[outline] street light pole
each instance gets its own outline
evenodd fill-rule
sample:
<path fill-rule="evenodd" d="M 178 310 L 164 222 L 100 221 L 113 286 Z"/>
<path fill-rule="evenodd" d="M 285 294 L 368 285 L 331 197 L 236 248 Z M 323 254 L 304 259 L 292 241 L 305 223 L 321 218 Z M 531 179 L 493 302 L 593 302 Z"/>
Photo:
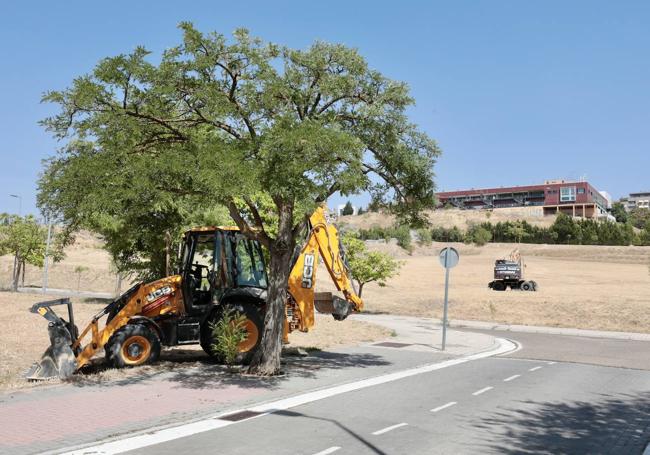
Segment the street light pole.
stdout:
<path fill-rule="evenodd" d="M 47 219 L 48 228 L 46 245 L 44 259 L 44 267 L 42 288 L 42 292 L 46 294 L 48 283 L 48 272 L 49 250 L 51 241 L 52 225 L 51 219 L 49 216 Z"/>
<path fill-rule="evenodd" d="M 18 199 L 19 205 L 18 215 L 21 216 L 22 216 L 22 198 L 20 195 L 10 194 L 10 196 Z"/>

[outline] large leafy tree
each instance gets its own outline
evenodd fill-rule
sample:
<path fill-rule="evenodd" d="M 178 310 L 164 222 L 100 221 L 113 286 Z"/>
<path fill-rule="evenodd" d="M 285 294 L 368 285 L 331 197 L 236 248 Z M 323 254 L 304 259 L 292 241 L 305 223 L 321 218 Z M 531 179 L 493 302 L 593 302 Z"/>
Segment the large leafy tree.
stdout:
<path fill-rule="evenodd" d="M 133 187 L 144 186 L 165 201 L 197 200 L 204 205 L 223 205 L 244 234 L 262 243 L 270 252 L 268 301 L 261 347 L 251 363 L 252 373 L 275 374 L 279 370 L 282 328 L 291 255 L 306 217 L 332 194 L 371 191 L 375 199 L 386 202 L 401 217 L 413 222 L 421 221 L 420 210 L 434 206 L 433 164 L 439 152 L 436 143 L 409 121 L 404 110 L 414 103 L 405 84 L 390 80 L 369 67 L 356 50 L 340 45 L 317 42 L 306 50 L 295 50 L 253 39 L 246 30 L 236 30 L 232 41 L 217 33 L 203 34 L 188 23 L 182 23 L 183 43 L 165 51 L 158 63 L 151 62 L 145 49 L 102 60 L 90 74 L 77 78 L 68 89 L 47 93 L 43 100 L 59 104 L 60 112 L 43 123 L 56 136 L 71 143 L 47 168 L 70 166 L 77 159 L 102 160 L 104 174 L 88 181 L 83 201 L 105 191 L 101 186 L 110 183 L 115 193 L 131 193 Z M 81 159 L 74 141 L 87 143 L 86 157 Z M 263 209 L 269 201 L 274 217 L 265 217 Z M 74 220 L 76 210 L 68 210 L 63 217 Z M 145 183 L 159 172 L 162 177 Z"/>

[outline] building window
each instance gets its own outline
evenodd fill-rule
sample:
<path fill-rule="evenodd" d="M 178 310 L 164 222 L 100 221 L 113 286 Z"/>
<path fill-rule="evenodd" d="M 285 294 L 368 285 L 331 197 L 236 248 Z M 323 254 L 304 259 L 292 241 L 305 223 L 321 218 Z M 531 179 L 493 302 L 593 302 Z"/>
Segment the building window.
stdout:
<path fill-rule="evenodd" d="M 577 191 L 578 194 L 585 194 L 585 189 L 583 188 L 578 188 Z"/>
<path fill-rule="evenodd" d="M 560 202 L 574 202 L 576 199 L 576 187 L 574 186 L 572 187 L 564 187 L 560 188 Z"/>

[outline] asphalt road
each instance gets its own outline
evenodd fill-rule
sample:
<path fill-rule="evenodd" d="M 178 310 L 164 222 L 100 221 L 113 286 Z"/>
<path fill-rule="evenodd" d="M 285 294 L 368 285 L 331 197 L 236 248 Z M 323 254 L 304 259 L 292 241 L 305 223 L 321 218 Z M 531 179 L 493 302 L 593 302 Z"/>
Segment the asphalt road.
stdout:
<path fill-rule="evenodd" d="M 472 454 L 476 453 L 621 454 L 640 454 L 650 438 L 650 374 L 647 356 L 650 343 L 506 332 L 494 334 L 521 342 L 523 349 L 506 357 L 496 357 L 471 362 L 332 397 L 293 408 L 240 422 L 234 425 L 140 449 L 136 453 L 159 454 L 198 453 L 243 454 L 258 453 L 281 454 Z"/>

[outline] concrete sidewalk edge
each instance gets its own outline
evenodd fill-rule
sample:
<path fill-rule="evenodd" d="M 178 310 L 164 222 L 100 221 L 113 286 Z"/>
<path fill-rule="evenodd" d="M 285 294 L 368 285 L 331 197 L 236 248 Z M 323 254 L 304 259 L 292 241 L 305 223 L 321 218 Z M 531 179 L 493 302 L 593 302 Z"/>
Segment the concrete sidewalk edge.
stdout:
<path fill-rule="evenodd" d="M 602 331 L 570 328 L 563 328 L 539 326 L 516 325 L 493 322 L 480 321 L 458 320 L 449 320 L 449 327 L 456 328 L 464 328 L 488 330 L 510 331 L 515 332 L 537 333 L 594 338 L 602 338 L 641 341 L 650 341 L 650 334 L 630 332 Z"/>

